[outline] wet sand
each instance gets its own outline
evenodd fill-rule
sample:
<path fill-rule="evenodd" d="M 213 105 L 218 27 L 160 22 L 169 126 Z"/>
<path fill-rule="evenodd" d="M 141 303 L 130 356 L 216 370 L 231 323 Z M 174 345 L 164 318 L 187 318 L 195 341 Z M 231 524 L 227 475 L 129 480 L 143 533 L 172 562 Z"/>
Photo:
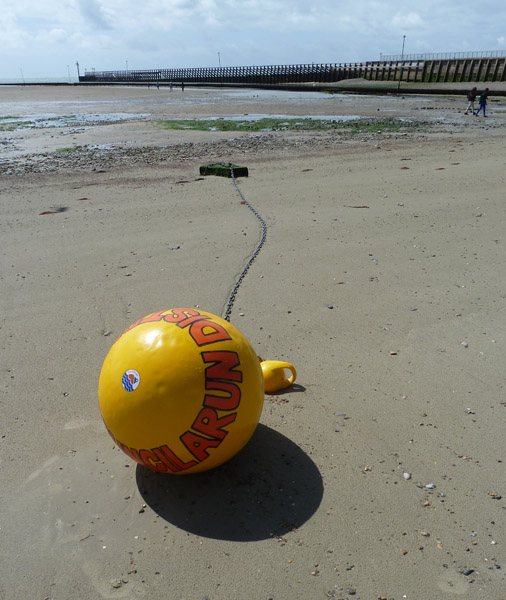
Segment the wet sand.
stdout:
<path fill-rule="evenodd" d="M 465 100 L 452 97 L 385 98 L 196 90 L 165 90 L 92 88 L 67 90 L 0 88 L 0 115 L 133 113 L 150 116 L 75 131 L 64 128 L 4 132 L 1 154 L 2 311 L 1 552 L 0 598 L 61 600 L 99 598 L 255 599 L 316 598 L 501 599 L 505 590 L 505 410 L 503 365 L 506 346 L 505 304 L 504 103 L 492 99 L 487 120 L 464 116 Z M 199 165 L 226 159 L 249 167 L 249 177 L 238 180 L 242 193 L 267 222 L 267 240 L 239 290 L 231 319 L 263 358 L 288 360 L 298 368 L 297 385 L 281 394 L 266 396 L 260 425 L 246 448 L 222 468 L 200 475 L 173 478 L 145 470 L 115 448 L 102 423 L 97 402 L 97 382 L 102 363 L 115 338 L 136 319 L 162 308 L 187 306 L 221 315 L 236 277 L 259 241 L 260 227 L 227 178 L 199 177 Z M 269 133 L 167 132 L 156 127 L 156 119 L 245 114 L 396 116 L 430 121 L 432 127 L 395 134 L 375 132 L 349 138 L 322 134 Z M 53 153 L 70 145 L 113 144 L 115 148 L 89 154 L 81 165 Z"/>

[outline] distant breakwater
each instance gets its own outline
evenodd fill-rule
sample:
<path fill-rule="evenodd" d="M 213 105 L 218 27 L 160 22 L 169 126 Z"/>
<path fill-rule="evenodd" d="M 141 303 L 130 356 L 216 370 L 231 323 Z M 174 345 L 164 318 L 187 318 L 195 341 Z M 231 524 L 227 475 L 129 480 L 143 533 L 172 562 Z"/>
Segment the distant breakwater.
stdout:
<path fill-rule="evenodd" d="M 229 67 L 184 68 L 110 71 L 86 71 L 79 79 L 80 83 L 133 83 L 213 85 L 279 85 L 288 84 L 297 85 L 337 83 L 341 81 L 360 78 L 371 81 L 421 83 L 499 82 L 506 81 L 506 57 L 469 58 L 373 61 L 360 63 L 307 64 Z"/>

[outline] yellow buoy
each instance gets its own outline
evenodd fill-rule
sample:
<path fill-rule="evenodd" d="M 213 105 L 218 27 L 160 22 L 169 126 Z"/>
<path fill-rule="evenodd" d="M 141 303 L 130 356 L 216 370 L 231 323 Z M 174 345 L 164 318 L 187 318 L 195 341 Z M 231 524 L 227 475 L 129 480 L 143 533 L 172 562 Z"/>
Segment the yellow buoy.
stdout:
<path fill-rule="evenodd" d="M 233 457 L 249 440 L 259 421 L 264 401 L 264 379 L 258 358 L 248 340 L 230 323 L 207 312 L 184 308 L 174 308 L 160 311 L 144 317 L 127 329 L 111 348 L 103 364 L 98 387 L 99 405 L 105 425 L 118 446 L 131 458 L 148 468 L 159 472 L 180 474 L 195 473 L 216 467 Z"/>

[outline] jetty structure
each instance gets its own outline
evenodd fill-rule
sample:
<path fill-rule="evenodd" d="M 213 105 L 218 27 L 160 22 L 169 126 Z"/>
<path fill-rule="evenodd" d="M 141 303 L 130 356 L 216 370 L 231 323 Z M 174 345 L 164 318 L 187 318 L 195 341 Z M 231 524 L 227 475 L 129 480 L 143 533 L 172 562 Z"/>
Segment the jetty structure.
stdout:
<path fill-rule="evenodd" d="M 336 84 L 344 80 L 360 79 L 372 82 L 437 83 L 486 82 L 506 81 L 506 51 L 490 52 L 481 52 L 391 56 L 382 56 L 380 60 L 356 63 L 340 63 L 249 66 L 186 68 L 164 68 L 158 69 L 106 71 L 86 70 L 84 75 L 79 75 L 79 82 L 91 84 L 151 84 L 168 85 L 172 84 L 199 85 L 260 86 L 286 85 L 303 87 Z"/>

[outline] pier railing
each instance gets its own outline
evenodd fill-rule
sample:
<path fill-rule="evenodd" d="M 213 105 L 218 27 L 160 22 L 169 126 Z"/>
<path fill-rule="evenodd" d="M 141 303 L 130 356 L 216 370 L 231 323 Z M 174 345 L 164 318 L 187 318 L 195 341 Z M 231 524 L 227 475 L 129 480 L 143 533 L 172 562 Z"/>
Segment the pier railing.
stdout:
<path fill-rule="evenodd" d="M 87 71 L 78 79 L 84 83 L 111 83 L 182 84 L 252 84 L 314 84 L 333 83 L 348 79 L 362 78 L 366 80 L 381 81 L 399 81 L 424 83 L 453 82 L 469 82 L 506 81 L 506 56 L 482 57 L 417 59 L 406 57 L 402 60 L 384 60 L 359 63 L 343 63 L 283 65 L 164 69 L 109 71 Z"/>
<path fill-rule="evenodd" d="M 500 58 L 506 56 L 506 51 L 469 51 L 467 52 L 455 52 L 433 53 L 406 54 L 390 55 L 382 55 L 379 60 L 388 61 L 411 60 L 425 60 L 458 59 L 481 58 Z"/>

